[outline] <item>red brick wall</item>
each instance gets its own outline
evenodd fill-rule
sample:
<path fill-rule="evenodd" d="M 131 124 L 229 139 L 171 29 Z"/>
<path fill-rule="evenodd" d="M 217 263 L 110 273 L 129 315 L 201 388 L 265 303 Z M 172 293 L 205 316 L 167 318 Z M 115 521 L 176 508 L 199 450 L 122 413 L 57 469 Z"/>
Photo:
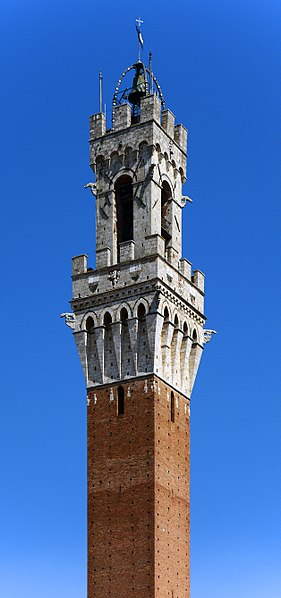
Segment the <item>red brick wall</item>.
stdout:
<path fill-rule="evenodd" d="M 175 405 L 175 423 L 170 422 L 170 388 L 152 375 L 147 381 L 137 379 L 123 384 L 125 391 L 125 414 L 117 416 L 117 385 L 89 391 L 88 422 L 88 598 L 189 598 L 189 417 L 185 410 L 186 400 L 175 392 L 175 404 L 178 399 L 178 409 Z"/>

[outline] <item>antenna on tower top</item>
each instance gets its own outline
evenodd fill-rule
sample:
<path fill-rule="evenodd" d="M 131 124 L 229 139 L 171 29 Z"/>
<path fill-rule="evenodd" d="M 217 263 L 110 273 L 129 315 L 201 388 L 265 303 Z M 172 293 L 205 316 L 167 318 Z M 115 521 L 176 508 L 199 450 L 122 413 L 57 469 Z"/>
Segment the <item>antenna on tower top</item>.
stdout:
<path fill-rule="evenodd" d="M 150 51 L 149 54 L 149 93 L 152 94 L 153 92 L 153 81 L 152 64 L 152 51 Z"/>
<path fill-rule="evenodd" d="M 103 100 L 103 77 L 102 72 L 100 69 L 99 76 L 99 110 L 100 114 L 102 112 Z"/>
<path fill-rule="evenodd" d="M 142 48 L 143 50 L 144 43 L 141 31 L 141 23 L 142 25 L 144 21 L 140 19 L 140 16 L 137 20 L 136 18 L 136 28 L 138 36 L 138 59 L 140 62 L 141 50 Z"/>

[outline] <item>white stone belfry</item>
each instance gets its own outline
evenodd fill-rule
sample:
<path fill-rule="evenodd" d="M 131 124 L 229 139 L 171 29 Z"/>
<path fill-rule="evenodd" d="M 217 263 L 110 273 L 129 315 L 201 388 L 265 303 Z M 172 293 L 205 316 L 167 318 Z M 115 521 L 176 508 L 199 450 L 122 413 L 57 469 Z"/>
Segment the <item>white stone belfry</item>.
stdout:
<path fill-rule="evenodd" d="M 73 290 L 72 307 L 75 315 L 71 321 L 88 388 L 138 377 L 146 378 L 153 373 L 190 399 L 204 344 L 208 339 L 204 333 L 204 275 L 198 270 L 192 271 L 190 262 L 182 257 L 182 210 L 189 198 L 182 195 L 182 186 L 186 179 L 187 131 L 182 124 L 175 125 L 175 117 L 171 111 L 162 107 L 159 94 L 148 91 L 140 97 L 137 116 L 129 103 L 115 104 L 113 127 L 107 130 L 105 113 L 97 113 L 90 117 L 90 164 L 95 176 L 95 182 L 86 185 L 95 196 L 96 222 L 96 269 L 87 268 L 87 255 L 73 257 Z"/>

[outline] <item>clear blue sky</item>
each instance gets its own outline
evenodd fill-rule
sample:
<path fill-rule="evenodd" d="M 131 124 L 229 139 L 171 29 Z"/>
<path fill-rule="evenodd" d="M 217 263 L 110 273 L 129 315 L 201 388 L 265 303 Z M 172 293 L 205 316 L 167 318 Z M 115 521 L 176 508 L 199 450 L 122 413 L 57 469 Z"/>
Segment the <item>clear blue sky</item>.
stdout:
<path fill-rule="evenodd" d="M 86 252 L 94 264 L 94 202 L 82 186 L 93 178 L 88 167 L 88 116 L 98 110 L 98 70 L 103 68 L 108 113 L 115 85 L 122 71 L 136 60 L 136 35 L 133 22 L 139 13 L 144 20 L 145 62 L 153 49 L 154 71 L 162 87 L 167 105 L 189 129 L 188 181 L 183 191 L 195 200 L 184 211 L 184 256 L 206 273 L 206 309 L 209 327 L 219 332 L 206 347 L 192 398 L 191 524 L 192 598 L 278 598 L 281 594 L 278 547 L 280 534 L 280 487 L 278 483 L 280 456 L 280 394 L 278 353 L 280 342 L 277 299 L 280 286 L 277 231 L 280 201 L 278 139 L 280 92 L 278 73 L 280 69 L 280 4 L 275 0 L 215 0 L 116 2 L 49 0 L 1 0 L 1 124 L 1 349 L 0 458 L 1 462 L 0 523 L 0 596 L 6 598 L 86 598 L 86 406 L 84 381 L 73 338 L 58 314 L 67 310 L 71 291 L 71 256 Z"/>

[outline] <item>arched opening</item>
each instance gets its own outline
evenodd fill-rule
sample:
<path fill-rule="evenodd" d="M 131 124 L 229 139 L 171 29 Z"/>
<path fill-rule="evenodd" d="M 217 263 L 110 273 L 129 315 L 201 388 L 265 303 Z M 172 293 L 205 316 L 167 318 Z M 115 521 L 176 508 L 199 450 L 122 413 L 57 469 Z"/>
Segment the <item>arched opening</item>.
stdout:
<path fill-rule="evenodd" d="M 143 304 L 141 304 L 143 303 L 139 304 L 137 312 L 137 316 L 139 320 L 144 320 L 145 318 L 145 308 Z"/>
<path fill-rule="evenodd" d="M 130 376 L 134 375 L 134 367 L 132 355 L 131 341 L 128 323 L 128 313 L 127 308 L 123 307 L 120 313 L 120 319 L 122 324 L 121 331 L 121 376 L 123 380 L 126 376 Z"/>
<path fill-rule="evenodd" d="M 169 330 L 170 316 L 168 308 L 165 305 L 164 312 L 164 319 L 162 327 L 161 336 L 161 340 L 162 362 L 162 375 L 168 379 L 169 379 L 169 374 L 171 362 L 171 349 L 169 343 Z"/>
<path fill-rule="evenodd" d="M 138 325 L 137 334 L 137 367 L 138 373 L 144 373 L 150 370 L 150 352 L 148 340 L 147 330 L 146 313 L 145 306 L 141 303 L 140 303 L 137 310 Z"/>
<path fill-rule="evenodd" d="M 108 330 L 112 322 L 112 318 L 109 312 L 106 312 L 104 316 L 104 322 L 103 322 L 106 329 L 107 330 Z"/>
<path fill-rule="evenodd" d="M 126 325 L 127 323 L 128 317 L 128 313 L 126 308 L 124 306 L 121 310 L 120 315 L 121 322 Z"/>
<path fill-rule="evenodd" d="M 174 423 L 175 419 L 175 400 L 173 391 L 171 392 L 170 405 L 170 414 L 171 422 Z"/>
<path fill-rule="evenodd" d="M 170 187 L 168 183 L 164 181 L 162 186 L 161 193 L 161 235 L 165 241 L 165 249 L 167 249 L 168 244 L 172 237 L 171 232 L 171 219 L 170 215 L 171 211 L 171 198 L 172 196 Z"/>
<path fill-rule="evenodd" d="M 193 349 L 196 345 L 197 341 L 197 333 L 196 329 L 194 329 L 192 335 L 192 341 L 193 339 L 192 347 Z"/>
<path fill-rule="evenodd" d="M 188 362 L 188 353 L 190 345 L 190 343 L 188 335 L 188 326 L 186 320 L 183 325 L 183 335 L 180 352 L 180 357 L 181 379 L 181 383 L 183 388 L 185 389 L 187 384 L 188 368 L 187 366 Z"/>
<path fill-rule="evenodd" d="M 86 343 L 87 365 L 87 369 L 88 379 L 94 383 L 101 382 L 101 374 L 97 350 L 94 319 L 90 316 L 86 319 L 86 328 L 87 336 Z"/>
<path fill-rule="evenodd" d="M 117 403 L 117 415 L 120 416 L 124 415 L 124 410 L 125 406 L 124 401 L 124 388 L 123 386 L 119 386 L 118 388 Z"/>
<path fill-rule="evenodd" d="M 178 372 L 179 359 L 178 350 L 178 344 L 179 324 L 179 320 L 177 314 L 176 314 L 174 318 L 174 327 L 171 345 L 171 362 L 172 374 L 173 376 L 177 374 Z"/>
<path fill-rule="evenodd" d="M 86 321 L 86 328 L 87 332 L 93 332 L 94 326 L 94 321 L 92 317 L 90 316 L 89 316 Z"/>
<path fill-rule="evenodd" d="M 116 218 L 117 250 L 117 261 L 120 262 L 120 243 L 133 240 L 133 191 L 131 178 L 127 175 L 123 175 L 117 179 L 115 186 L 116 214 Z"/>
<path fill-rule="evenodd" d="M 118 377 L 116 360 L 115 356 L 114 345 L 112 337 L 112 318 L 110 312 L 105 312 L 103 322 L 105 328 L 104 333 L 104 374 L 107 379 L 115 379 Z"/>

